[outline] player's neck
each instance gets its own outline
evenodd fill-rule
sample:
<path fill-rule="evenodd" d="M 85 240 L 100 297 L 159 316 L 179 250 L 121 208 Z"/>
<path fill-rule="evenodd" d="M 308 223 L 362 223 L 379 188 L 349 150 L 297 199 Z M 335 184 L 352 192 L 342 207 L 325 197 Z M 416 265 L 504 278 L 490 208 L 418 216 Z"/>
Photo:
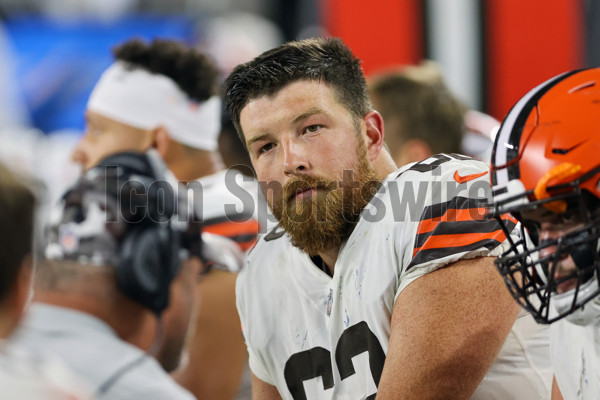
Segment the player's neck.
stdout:
<path fill-rule="evenodd" d="M 152 343 L 156 328 L 156 318 L 154 314 L 140 304 L 126 297 L 121 293 L 117 293 L 114 297 L 106 298 L 97 298 L 92 295 L 83 295 L 66 291 L 36 290 L 34 301 L 73 310 L 88 314 L 103 321 L 113 329 L 119 338 L 143 350 L 148 349 Z"/>
<path fill-rule="evenodd" d="M 215 153 L 209 153 L 201 157 L 197 157 L 193 158 L 189 157 L 183 157 L 170 163 L 169 162 L 169 167 L 179 181 L 186 183 L 200 178 L 214 174 L 223 169 L 224 169 L 224 165 L 219 155 Z"/>
<path fill-rule="evenodd" d="M 373 162 L 373 166 L 376 172 L 377 176 L 380 181 L 383 181 L 387 176 L 398 168 L 393 159 L 387 150 L 382 150 L 378 158 Z"/>
<path fill-rule="evenodd" d="M 329 269 L 327 270 L 331 273 L 329 274 L 333 276 L 335 264 L 339 253 L 340 248 L 341 247 L 337 246 L 320 253 L 319 254 L 323 262 L 327 268 L 325 270 Z"/>

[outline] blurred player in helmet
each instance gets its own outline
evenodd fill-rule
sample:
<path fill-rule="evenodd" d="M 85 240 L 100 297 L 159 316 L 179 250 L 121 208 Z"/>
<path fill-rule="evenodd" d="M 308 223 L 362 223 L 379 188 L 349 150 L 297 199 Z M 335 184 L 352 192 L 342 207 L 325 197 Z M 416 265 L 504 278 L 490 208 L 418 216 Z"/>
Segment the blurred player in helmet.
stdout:
<path fill-rule="evenodd" d="M 541 323 L 551 324 L 551 351 L 557 385 L 565 399 L 600 399 L 600 257 L 599 252 L 600 216 L 600 68 L 593 68 L 569 72 L 556 76 L 533 89 L 517 102 L 505 119 L 495 141 L 492 157 L 492 178 L 494 201 L 497 214 L 509 212 L 522 223 L 521 240 L 511 240 L 511 248 L 497 260 L 497 266 L 514 298 Z"/>

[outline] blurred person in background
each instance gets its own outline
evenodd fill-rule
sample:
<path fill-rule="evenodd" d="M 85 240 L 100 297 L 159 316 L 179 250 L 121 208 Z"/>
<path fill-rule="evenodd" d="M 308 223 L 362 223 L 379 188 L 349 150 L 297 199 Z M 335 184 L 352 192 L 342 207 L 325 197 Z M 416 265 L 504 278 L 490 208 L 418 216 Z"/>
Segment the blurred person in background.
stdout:
<path fill-rule="evenodd" d="M 217 137 L 220 131 L 221 102 L 217 94 L 218 70 L 206 56 L 175 41 L 158 40 L 148 43 L 133 39 L 114 49 L 116 62 L 105 71 L 91 94 L 86 111 L 87 130 L 73 153 L 73 159 L 89 170 L 102 157 L 118 151 L 156 149 L 178 180 L 187 183 L 194 193 L 194 208 L 202 218 L 205 232 L 228 237 L 239 245 L 238 252 L 249 248 L 258 236 L 259 224 L 255 217 L 258 188 L 252 179 L 244 178 L 241 173 L 223 170 L 224 166 L 218 151 Z M 235 280 L 241 263 L 214 263 L 199 282 L 200 307 L 195 334 L 189 343 L 187 363 L 173 376 L 199 398 L 233 398 L 239 390 L 242 374 L 247 364 L 247 355 L 240 330 L 240 323 L 235 306 Z M 245 196 L 243 200 L 238 196 L 241 190 Z"/>
<path fill-rule="evenodd" d="M 31 281 L 33 274 L 33 256 L 32 252 L 35 208 L 36 199 L 31 190 L 21 183 L 22 178 L 14 174 L 6 167 L 0 164 L 0 211 L 1 215 L 0 238 L 3 248 L 0 254 L 2 279 L 0 279 L 0 337 L 4 339 L 8 338 L 20 321 L 30 294 Z"/>
<path fill-rule="evenodd" d="M 522 223 L 522 240 L 511 242 L 511 248 L 500 257 L 496 264 L 512 295 L 523 308 L 533 315 L 538 322 L 551 325 L 551 355 L 555 378 L 554 399 L 575 400 L 600 399 L 600 126 L 600 68 L 591 68 L 560 74 L 540 84 L 521 98 L 506 116 L 495 141 L 491 167 L 494 201 L 498 213 L 510 212 Z"/>
<path fill-rule="evenodd" d="M 369 90 L 374 107 L 384 117 L 386 132 L 386 142 L 395 161 L 400 166 L 423 160 L 434 154 L 445 153 L 461 153 L 461 144 L 465 128 L 463 118 L 468 108 L 453 95 L 445 84 L 437 66 L 431 62 L 425 62 L 417 66 L 410 66 L 394 71 L 385 73 L 372 77 L 369 81 Z"/>
<path fill-rule="evenodd" d="M 500 122 L 490 115 L 474 109 L 469 109 L 464 116 L 465 129 L 466 129 L 462 144 L 462 153 L 473 157 L 488 163 L 490 162 L 492 149 L 495 137 L 500 127 Z"/>
<path fill-rule="evenodd" d="M 32 293 L 31 288 L 33 272 L 33 244 L 36 197 L 31 189 L 23 183 L 28 179 L 11 171 L 0 163 L 0 238 L 1 248 L 0 255 L 0 389 L 2 398 L 19 399 L 74 399 L 86 399 L 91 398 L 84 385 L 76 380 L 63 366 L 53 361 L 33 356 L 14 346 L 10 339 L 20 323 Z"/>
<path fill-rule="evenodd" d="M 261 53 L 279 45 L 284 42 L 284 37 L 280 28 L 268 18 L 251 12 L 232 11 L 209 20 L 203 27 L 206 31 L 204 38 L 199 45 L 202 49 L 214 59 L 220 70 L 225 79 L 237 65 L 250 60 Z"/>
<path fill-rule="evenodd" d="M 120 153 L 108 157 L 97 166 L 85 172 L 52 211 L 36 277 L 34 301 L 23 324 L 14 337 L 15 344 L 33 353 L 57 358 L 64 362 L 90 385 L 98 398 L 125 399 L 193 399 L 192 395 L 176 383 L 153 357 L 164 365 L 177 366 L 196 305 L 196 278 L 202 267 L 199 254 L 201 247 L 199 225 L 180 217 L 187 191 L 178 189 L 158 155 L 135 153 Z"/>
<path fill-rule="evenodd" d="M 445 153 L 457 153 L 466 154 L 481 159 L 486 159 L 492 144 L 490 136 L 494 128 L 499 126 L 499 122 L 483 113 L 470 109 L 458 98 L 454 95 L 445 83 L 439 67 L 434 62 L 426 60 L 415 66 L 406 66 L 377 74 L 371 77 L 368 82 L 369 90 L 374 106 L 383 116 L 386 127 L 386 142 L 395 161 L 399 166 L 420 161 L 434 154 Z"/>

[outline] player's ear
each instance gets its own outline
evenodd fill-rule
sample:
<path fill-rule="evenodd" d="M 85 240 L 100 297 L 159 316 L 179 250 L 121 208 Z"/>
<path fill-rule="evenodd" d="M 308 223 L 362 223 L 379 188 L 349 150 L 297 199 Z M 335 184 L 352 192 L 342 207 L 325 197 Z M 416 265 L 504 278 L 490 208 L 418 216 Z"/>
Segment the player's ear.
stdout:
<path fill-rule="evenodd" d="M 362 119 L 366 127 L 366 141 L 367 153 L 371 161 L 374 161 L 378 156 L 384 145 L 384 124 L 382 116 L 377 111 L 373 110 L 365 115 Z"/>
<path fill-rule="evenodd" d="M 168 151 L 171 143 L 171 139 L 169 133 L 164 127 L 160 126 L 154 129 L 153 129 L 151 133 L 153 142 L 152 147 L 156 148 L 156 149 L 164 160 L 164 158 Z"/>

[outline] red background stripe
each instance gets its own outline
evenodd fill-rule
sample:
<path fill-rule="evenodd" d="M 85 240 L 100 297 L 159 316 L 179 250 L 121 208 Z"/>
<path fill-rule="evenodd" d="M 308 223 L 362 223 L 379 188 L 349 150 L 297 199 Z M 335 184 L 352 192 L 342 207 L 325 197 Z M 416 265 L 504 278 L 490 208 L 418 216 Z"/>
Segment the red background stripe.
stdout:
<path fill-rule="evenodd" d="M 322 2 L 323 10 L 324 26 L 331 36 L 340 37 L 363 62 L 363 67 L 366 74 L 397 64 L 416 64 L 423 58 L 423 18 L 420 0 L 396 0 L 392 1 L 378 0 L 373 1 L 355 0 L 327 0 Z"/>
<path fill-rule="evenodd" d="M 485 2 L 485 48 L 486 60 L 487 112 L 501 120 L 516 101 L 530 89 L 549 78 L 567 70 L 583 67 L 584 41 L 584 19 L 582 2 L 570 0 L 491 0 Z"/>

